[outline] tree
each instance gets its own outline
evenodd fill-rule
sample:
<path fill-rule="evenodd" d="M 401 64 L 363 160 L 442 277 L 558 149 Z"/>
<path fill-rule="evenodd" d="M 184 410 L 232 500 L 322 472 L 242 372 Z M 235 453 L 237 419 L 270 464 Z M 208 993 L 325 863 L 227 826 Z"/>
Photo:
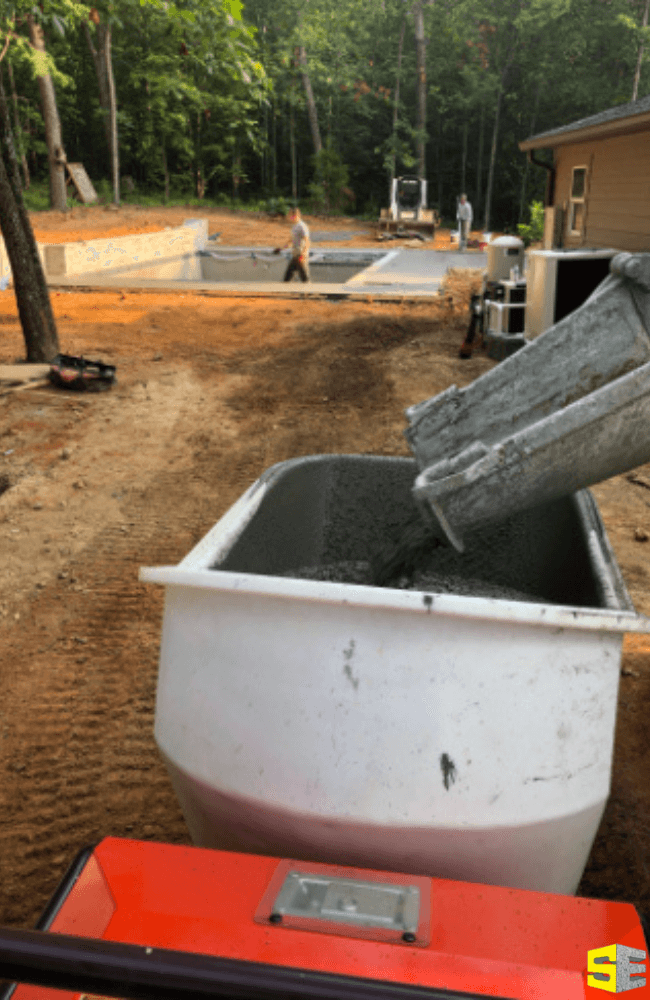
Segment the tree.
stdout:
<path fill-rule="evenodd" d="M 17 304 L 27 350 L 27 360 L 33 362 L 50 362 L 59 352 L 58 336 L 47 287 L 30 221 L 23 201 L 17 160 L 3 83 L 0 75 L 0 223 L 11 266 Z"/>
<path fill-rule="evenodd" d="M 23 149 L 22 135 L 23 127 L 20 118 L 18 99 L 11 62 L 7 60 L 7 67 L 11 88 L 13 108 L 14 108 L 14 124 L 15 130 L 14 134 L 20 157 L 24 178 L 24 189 L 29 188 L 30 182 L 30 175 L 24 148 Z"/>
<path fill-rule="evenodd" d="M 646 45 L 650 39 L 650 31 L 648 28 L 648 22 L 650 11 L 650 0 L 645 0 L 641 24 L 639 28 L 634 19 L 626 13 L 619 13 L 618 18 L 619 23 L 624 25 L 627 28 L 638 47 L 633 80 L 632 95 L 631 101 L 637 101 L 642 66 L 644 59 L 644 53 Z"/>
<path fill-rule="evenodd" d="M 88 47 L 95 66 L 98 83 L 100 104 L 104 113 L 104 125 L 111 166 L 114 200 L 115 204 L 120 204 L 119 157 L 117 122 L 117 101 L 112 61 L 112 30 L 109 11 L 104 11 L 102 17 L 96 8 L 92 8 L 83 25 Z M 97 37 L 97 48 L 95 47 L 90 27 L 91 22 L 95 26 Z"/>
<path fill-rule="evenodd" d="M 390 165 L 389 199 L 392 198 L 393 183 L 396 176 L 397 146 L 396 148 L 398 133 L 399 109 L 399 100 L 401 76 L 401 70 L 403 46 L 406 24 L 405 18 L 402 22 L 399 39 L 397 61 L 397 68 L 395 80 L 395 87 L 394 104 L 391 142 Z"/>
<path fill-rule="evenodd" d="M 297 52 L 306 99 L 309 119 L 315 154 L 318 155 L 322 149 L 322 143 L 318 120 L 318 115 L 311 84 L 305 46 L 299 44 Z"/>
<path fill-rule="evenodd" d="M 63 144 L 61 127 L 53 81 L 50 74 L 45 68 L 45 60 L 41 59 L 40 64 L 41 68 L 37 75 L 49 157 L 50 181 L 50 205 L 53 210 L 65 211 L 67 206 L 66 180 L 65 173 L 66 156 Z M 35 21 L 34 14 L 29 12 L 26 19 L 28 24 L 31 43 L 35 51 L 41 56 L 45 56 L 46 50 L 42 27 Z"/>
<path fill-rule="evenodd" d="M 636 101 L 637 99 L 640 78 L 645 46 L 646 34 L 643 35 L 639 44 L 638 54 L 633 83 L 632 101 Z M 650 10 L 650 0 L 646 0 L 642 21 L 641 29 L 647 29 Z"/>
<path fill-rule="evenodd" d="M 416 0 L 413 5 L 412 10 L 414 21 L 417 65 L 417 122 L 418 140 L 417 144 L 418 166 L 418 176 L 422 179 L 426 179 L 426 125 L 427 121 L 426 114 L 426 44 L 424 28 L 424 21 L 423 0 Z"/>

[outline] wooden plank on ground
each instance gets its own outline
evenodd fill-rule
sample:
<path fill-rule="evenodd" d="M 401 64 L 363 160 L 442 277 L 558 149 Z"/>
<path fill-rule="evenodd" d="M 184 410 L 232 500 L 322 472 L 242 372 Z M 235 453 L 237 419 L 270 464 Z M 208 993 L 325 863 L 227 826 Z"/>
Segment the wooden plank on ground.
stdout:
<path fill-rule="evenodd" d="M 81 201 L 85 204 L 89 204 L 98 200 L 98 196 L 82 163 L 67 163 L 66 165 L 70 178 Z"/>
<path fill-rule="evenodd" d="M 43 388 L 44 387 L 51 384 L 49 378 L 44 378 L 39 380 L 12 386 L 2 386 L 0 383 L 0 397 L 4 397 L 13 394 L 27 390 Z"/>
<path fill-rule="evenodd" d="M 50 368 L 50 364 L 28 364 L 0 365 L 0 383 L 19 384 L 26 383 L 46 377 L 49 373 Z"/>

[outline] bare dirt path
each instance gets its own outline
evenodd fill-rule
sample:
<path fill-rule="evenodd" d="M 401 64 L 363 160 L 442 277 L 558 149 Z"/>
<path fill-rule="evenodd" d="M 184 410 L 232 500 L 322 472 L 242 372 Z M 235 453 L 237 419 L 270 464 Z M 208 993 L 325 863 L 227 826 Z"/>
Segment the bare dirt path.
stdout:
<path fill-rule="evenodd" d="M 71 294 L 53 295 L 63 349 L 117 364 L 119 382 L 110 392 L 83 396 L 47 388 L 0 396 L 0 475 L 11 484 L 0 496 L 0 925 L 31 926 L 77 848 L 109 834 L 175 842 L 190 840 L 153 740 L 153 714 L 162 604 L 162 591 L 138 583 L 139 566 L 177 562 L 265 468 L 288 457 L 317 453 L 407 454 L 403 408 L 455 383 L 464 386 L 493 365 L 482 353 L 463 363 L 457 357 L 467 317 L 447 303 L 410 305 L 221 299 L 169 295 Z M 650 911 L 650 721 L 644 709 L 650 683 L 650 643 L 641 637 L 627 640 L 620 697 L 613 794 L 580 891 L 632 901 Z M 620 476 L 595 490 L 636 608 L 650 614 L 650 544 L 634 540 L 636 528 L 650 529 L 650 488 Z M 0 293 L 0 364 L 14 361 L 24 353 L 12 291 Z M 456 300 L 465 308 L 460 284 Z"/>

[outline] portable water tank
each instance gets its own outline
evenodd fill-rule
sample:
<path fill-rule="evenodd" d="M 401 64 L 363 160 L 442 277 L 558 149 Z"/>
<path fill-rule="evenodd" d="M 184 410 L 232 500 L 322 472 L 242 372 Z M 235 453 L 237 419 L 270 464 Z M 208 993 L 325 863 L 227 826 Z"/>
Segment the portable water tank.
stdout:
<path fill-rule="evenodd" d="M 491 241 L 488 246 L 488 281 L 496 282 L 509 279 L 511 269 L 517 266 L 521 275 L 523 273 L 524 261 L 524 242 L 517 237 L 509 236 L 501 236 Z"/>

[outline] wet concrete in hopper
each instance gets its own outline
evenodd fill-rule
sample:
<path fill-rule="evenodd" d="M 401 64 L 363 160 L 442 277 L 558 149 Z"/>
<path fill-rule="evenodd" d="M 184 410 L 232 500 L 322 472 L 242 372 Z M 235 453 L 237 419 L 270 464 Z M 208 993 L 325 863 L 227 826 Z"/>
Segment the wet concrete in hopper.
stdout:
<path fill-rule="evenodd" d="M 468 577 L 452 572 L 442 572 L 431 567 L 417 569 L 413 574 L 401 574 L 384 584 L 386 588 L 461 595 L 523 602 L 540 603 L 540 596 L 518 590 L 512 587 L 473 577 Z M 284 577 L 367 586 L 374 586 L 372 569 L 370 561 L 347 561 L 343 561 L 285 571 L 280 575 Z"/>
<path fill-rule="evenodd" d="M 391 547 L 399 547 L 412 528 L 415 506 L 411 491 L 417 468 L 412 460 L 383 456 L 313 456 L 295 460 L 272 479 L 271 487 L 251 522 L 216 569 L 361 586 L 374 586 L 377 555 Z M 537 603 L 589 607 L 606 607 L 589 555 L 585 530 L 572 498 L 565 498 L 528 511 L 521 511 L 502 522 L 471 529 L 464 534 L 465 552 L 459 553 L 449 545 L 424 545 L 409 554 L 409 559 L 382 583 L 388 589 L 403 589 Z"/>

